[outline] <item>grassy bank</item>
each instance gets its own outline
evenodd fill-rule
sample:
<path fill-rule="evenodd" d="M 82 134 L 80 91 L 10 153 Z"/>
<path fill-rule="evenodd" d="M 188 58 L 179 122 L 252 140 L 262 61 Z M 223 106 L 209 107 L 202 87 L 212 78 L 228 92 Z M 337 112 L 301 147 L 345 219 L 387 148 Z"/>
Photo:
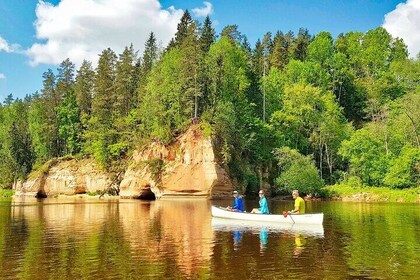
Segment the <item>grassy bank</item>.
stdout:
<path fill-rule="evenodd" d="M 9 189 L 0 189 L 0 197 L 10 197 L 14 195 L 14 191 Z"/>
<path fill-rule="evenodd" d="M 358 186 L 356 187 L 344 184 L 337 184 L 339 185 L 328 186 L 324 188 L 328 194 L 329 197 L 333 199 L 341 199 L 344 201 L 377 201 L 400 202 L 415 202 L 420 203 L 420 187 L 405 189 L 393 189 L 382 187 L 372 187 Z"/>

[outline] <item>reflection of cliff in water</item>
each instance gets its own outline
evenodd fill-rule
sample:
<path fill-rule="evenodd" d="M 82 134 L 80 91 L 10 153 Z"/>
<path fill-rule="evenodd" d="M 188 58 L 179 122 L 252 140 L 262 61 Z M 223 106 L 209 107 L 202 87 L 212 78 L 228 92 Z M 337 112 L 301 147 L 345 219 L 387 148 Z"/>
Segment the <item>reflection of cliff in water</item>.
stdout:
<path fill-rule="evenodd" d="M 63 279 L 91 279 L 94 274 L 97 279 L 117 278 L 118 279 L 137 278 L 143 275 L 147 275 L 159 278 L 174 277 L 180 278 L 189 277 L 197 277 L 204 271 L 208 271 L 212 249 L 212 240 L 213 234 L 210 224 L 210 213 L 207 201 L 157 201 L 152 203 L 139 201 L 104 201 L 93 198 L 89 200 L 74 198 L 74 200 L 47 199 L 40 202 L 33 199 L 13 200 L 9 217 L 0 220 L 0 241 L 3 245 L 0 249 L 0 278 L 7 280 L 7 276 L 17 275 L 22 279 L 48 279 L 52 278 Z M 3 249 L 11 247 L 3 244 L 6 240 L 16 245 L 17 250 L 11 255 Z"/>
<path fill-rule="evenodd" d="M 210 215 L 208 201 L 180 200 L 181 201 L 156 201 L 150 204 L 121 204 L 120 209 L 124 215 L 122 222 L 125 234 L 133 251 L 162 259 L 174 259 L 178 269 L 188 276 L 192 276 L 204 268 L 208 268 L 212 249 L 212 242 L 213 234 L 210 224 Z"/>

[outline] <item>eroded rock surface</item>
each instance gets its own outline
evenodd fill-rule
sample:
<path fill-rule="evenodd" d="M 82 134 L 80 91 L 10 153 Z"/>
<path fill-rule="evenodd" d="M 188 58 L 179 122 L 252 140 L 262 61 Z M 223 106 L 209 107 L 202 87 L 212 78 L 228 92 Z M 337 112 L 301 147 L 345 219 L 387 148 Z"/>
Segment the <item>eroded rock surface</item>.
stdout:
<path fill-rule="evenodd" d="M 189 130 L 176 139 L 174 143 L 166 146 L 158 143 L 153 143 L 139 151 L 135 151 L 133 155 L 133 161 L 125 173 L 122 181 L 120 185 L 120 196 L 127 198 L 141 198 L 150 195 L 151 192 L 157 197 L 172 197 L 179 196 L 208 197 L 212 198 L 225 196 L 229 194 L 233 188 L 232 183 L 227 173 L 216 161 L 214 147 L 210 137 L 204 136 L 201 130 L 196 126 L 192 126 Z"/>
<path fill-rule="evenodd" d="M 24 182 L 18 182 L 14 185 L 15 195 L 18 196 L 22 195 L 43 197 L 61 194 L 69 195 L 72 194 L 79 194 L 89 192 L 95 192 L 99 190 L 103 190 L 109 186 L 111 182 L 109 175 L 101 171 L 93 161 L 88 159 L 78 160 L 73 159 L 67 160 L 59 160 L 55 159 L 53 163 L 47 163 L 44 171 L 35 172 Z"/>

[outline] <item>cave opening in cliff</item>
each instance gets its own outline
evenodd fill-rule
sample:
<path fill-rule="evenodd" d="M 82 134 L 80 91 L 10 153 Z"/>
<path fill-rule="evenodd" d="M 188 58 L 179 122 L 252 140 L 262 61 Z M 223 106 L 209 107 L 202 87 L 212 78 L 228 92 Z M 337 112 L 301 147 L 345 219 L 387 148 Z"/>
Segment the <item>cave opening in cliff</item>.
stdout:
<path fill-rule="evenodd" d="M 139 199 L 144 200 L 156 200 L 156 196 L 155 195 L 152 191 L 150 187 L 149 187 L 145 189 L 139 197 Z"/>

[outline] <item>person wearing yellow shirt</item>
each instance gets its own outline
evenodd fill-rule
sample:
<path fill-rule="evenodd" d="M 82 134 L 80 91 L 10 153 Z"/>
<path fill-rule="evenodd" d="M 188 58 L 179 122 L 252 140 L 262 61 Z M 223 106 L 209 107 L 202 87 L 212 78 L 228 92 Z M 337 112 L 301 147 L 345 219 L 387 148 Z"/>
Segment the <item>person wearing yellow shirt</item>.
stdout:
<path fill-rule="evenodd" d="M 295 206 L 294 210 L 288 211 L 289 214 L 304 214 L 305 212 L 305 202 L 299 195 L 299 194 L 298 190 L 294 190 L 292 193 L 293 198 L 295 201 L 294 207 Z"/>

